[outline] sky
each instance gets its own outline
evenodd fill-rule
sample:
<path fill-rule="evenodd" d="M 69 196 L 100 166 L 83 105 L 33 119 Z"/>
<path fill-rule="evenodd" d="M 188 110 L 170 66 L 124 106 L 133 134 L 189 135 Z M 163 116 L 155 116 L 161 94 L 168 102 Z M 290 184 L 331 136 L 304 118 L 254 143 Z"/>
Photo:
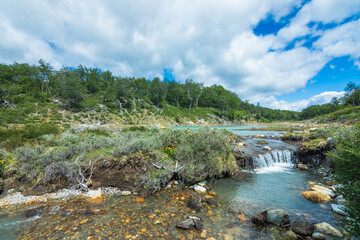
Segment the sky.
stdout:
<path fill-rule="evenodd" d="M 176 81 L 183 82 L 188 79 L 203 83 L 207 86 L 218 84 L 238 94 L 240 98 L 265 107 L 299 111 L 307 106 L 329 102 L 335 96 L 342 96 L 344 88 L 349 81 L 360 83 L 360 0 L 206 0 L 143 0 L 121 1 L 99 0 L 1 0 L 0 17 L 0 63 L 10 64 L 14 62 L 35 64 L 42 58 L 57 69 L 62 67 L 83 65 L 112 71 L 115 75 L 153 78 L 162 77 L 165 69 L 173 70 Z"/>

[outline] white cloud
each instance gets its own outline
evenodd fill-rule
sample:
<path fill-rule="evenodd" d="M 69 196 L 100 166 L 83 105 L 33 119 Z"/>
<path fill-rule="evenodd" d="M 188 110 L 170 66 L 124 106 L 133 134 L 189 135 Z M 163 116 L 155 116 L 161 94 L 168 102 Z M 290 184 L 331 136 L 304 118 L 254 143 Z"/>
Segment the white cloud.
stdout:
<path fill-rule="evenodd" d="M 289 110 L 296 111 L 300 111 L 303 109 L 312 105 L 319 105 L 323 104 L 328 103 L 332 100 L 333 97 L 340 97 L 344 96 L 345 92 L 343 91 L 339 92 L 333 91 L 327 91 L 329 92 L 324 92 L 307 99 L 304 99 L 292 102 L 288 102 L 283 100 L 278 100 L 273 96 L 267 97 L 264 102 L 263 106 L 268 107 L 275 109 Z"/>
<path fill-rule="evenodd" d="M 302 0 L 245 0 L 241 1 L 229 0 L 170 1 L 162 0 L 148 1 L 144 0 L 128 1 L 93 0 L 85 1 L 53 1 L 19 0 L 16 5 L 12 0 L 3 0 L 0 12 L 0 62 L 9 63 L 14 61 L 36 63 L 41 57 L 59 69 L 62 65 L 75 66 L 80 64 L 108 69 L 121 76 L 139 76 L 152 77 L 161 75 L 163 68 L 172 67 L 178 80 L 192 79 L 203 82 L 207 85 L 220 84 L 252 102 L 266 103 L 268 96 L 279 96 L 304 88 L 315 75 L 334 57 L 350 55 L 358 66 L 360 54 L 359 19 L 342 24 L 343 20 L 360 12 L 360 0 L 345 1 L 337 0 L 313 0 L 305 4 L 288 25 L 275 34 L 264 36 L 257 36 L 251 31 L 260 21 L 271 15 L 277 20 L 289 14 L 301 5 Z M 296 40 L 294 47 L 286 50 L 283 48 L 296 39 L 307 35 L 320 37 L 312 48 L 304 47 L 305 39 Z M 340 25 L 332 29 L 318 31 L 316 25 L 334 23 Z M 314 27 L 309 27 L 310 22 L 315 22 Z"/>

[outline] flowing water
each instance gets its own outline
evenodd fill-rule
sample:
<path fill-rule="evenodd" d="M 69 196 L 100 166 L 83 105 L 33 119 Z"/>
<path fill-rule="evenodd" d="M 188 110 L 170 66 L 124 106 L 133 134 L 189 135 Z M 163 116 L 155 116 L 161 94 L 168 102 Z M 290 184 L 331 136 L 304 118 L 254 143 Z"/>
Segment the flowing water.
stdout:
<path fill-rule="evenodd" d="M 336 226 L 336 220 L 331 211 L 330 203 L 320 204 L 314 204 L 304 199 L 301 193 L 309 188 L 309 181 L 318 181 L 316 177 L 308 172 L 300 171 L 293 168 L 294 159 L 290 150 L 284 149 L 278 149 L 253 157 L 255 171 L 250 172 L 243 180 L 239 181 L 230 178 L 226 178 L 207 183 L 208 187 L 214 191 L 208 196 L 218 201 L 218 205 L 204 205 L 200 211 L 196 212 L 187 207 L 187 200 L 194 191 L 189 188 L 181 189 L 176 186 L 158 193 L 142 201 L 138 196 L 113 196 L 94 201 L 83 198 L 77 198 L 66 201 L 52 201 L 48 203 L 0 210 L 0 239 L 161 239 L 200 239 L 201 231 L 192 230 L 188 231 L 176 229 L 175 225 L 189 216 L 194 215 L 201 217 L 207 238 L 223 239 L 230 236 L 234 239 L 272 239 L 269 231 L 262 232 L 251 225 L 251 217 L 265 210 L 282 209 L 289 213 L 291 221 L 298 220 L 306 220 L 311 223 L 326 222 Z M 26 217 L 26 209 L 37 208 L 36 216 Z"/>

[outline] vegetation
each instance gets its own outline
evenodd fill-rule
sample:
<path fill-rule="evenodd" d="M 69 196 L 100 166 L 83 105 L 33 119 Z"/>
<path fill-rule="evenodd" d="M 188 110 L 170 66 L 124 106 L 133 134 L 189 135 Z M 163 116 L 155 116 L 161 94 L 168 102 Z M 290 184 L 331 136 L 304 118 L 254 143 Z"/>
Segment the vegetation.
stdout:
<path fill-rule="evenodd" d="M 329 153 L 328 152 L 328 157 L 334 161 L 335 165 L 335 176 L 336 180 L 341 186 L 338 190 L 348 202 L 346 211 L 349 217 L 350 218 L 345 219 L 345 228 L 350 234 L 356 237 L 360 237 L 360 161 L 360 125 L 347 128 L 340 131 L 335 135 L 336 145 L 336 149 Z"/>
<path fill-rule="evenodd" d="M 88 166 L 96 162 L 107 161 L 130 161 L 135 158 L 139 158 L 150 166 L 148 171 L 143 175 L 139 176 L 142 180 L 143 187 L 158 190 L 174 177 L 186 183 L 192 183 L 203 180 L 208 177 L 215 177 L 231 173 L 236 170 L 237 166 L 231 154 L 230 142 L 234 136 L 229 133 L 218 129 L 202 128 L 198 130 L 167 130 L 136 128 L 129 128 L 115 134 L 100 129 L 80 133 L 76 132 L 42 135 L 34 145 L 27 144 L 6 152 L 2 150 L 0 158 L 0 169 L 3 173 L 17 169 L 16 174 L 20 176 L 25 176 L 26 180 L 34 186 L 39 185 L 45 185 L 61 180 L 70 185 L 78 185 L 79 173 L 79 166 Z"/>

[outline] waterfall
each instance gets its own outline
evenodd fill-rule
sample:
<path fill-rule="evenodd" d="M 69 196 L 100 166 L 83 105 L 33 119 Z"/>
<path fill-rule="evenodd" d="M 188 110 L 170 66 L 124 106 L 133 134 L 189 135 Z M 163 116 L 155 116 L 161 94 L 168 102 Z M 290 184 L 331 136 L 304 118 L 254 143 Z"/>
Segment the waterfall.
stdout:
<path fill-rule="evenodd" d="M 263 173 L 281 171 L 285 171 L 293 167 L 293 153 L 288 150 L 274 150 L 272 151 L 267 153 L 253 158 L 253 163 L 255 171 L 259 173 Z"/>

